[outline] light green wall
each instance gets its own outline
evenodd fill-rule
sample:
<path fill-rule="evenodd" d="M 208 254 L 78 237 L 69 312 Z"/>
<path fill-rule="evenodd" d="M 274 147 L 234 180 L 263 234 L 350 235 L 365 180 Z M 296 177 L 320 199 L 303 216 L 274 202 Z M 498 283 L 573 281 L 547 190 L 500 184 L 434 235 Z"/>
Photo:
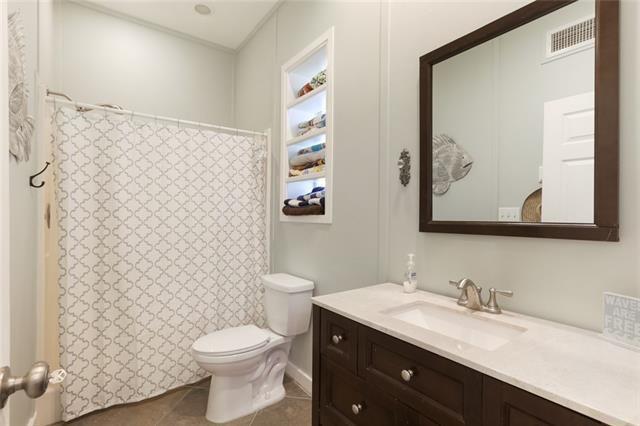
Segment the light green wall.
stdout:
<path fill-rule="evenodd" d="M 397 282 L 403 277 L 405 253 L 416 251 L 420 288 L 455 297 L 456 290 L 447 285 L 447 280 L 471 277 L 481 285 L 514 290 L 514 298 L 504 300 L 504 306 L 514 311 L 595 330 L 601 330 L 602 291 L 613 291 L 634 296 L 640 296 L 640 228 L 638 174 L 640 155 L 637 142 L 640 132 L 640 124 L 636 119 L 640 98 L 640 88 L 637 77 L 640 71 L 640 34 L 637 29 L 640 22 L 640 3 L 633 1 L 623 0 L 621 7 L 621 114 L 620 130 L 621 150 L 621 243 L 610 243 L 527 238 L 418 233 L 418 181 L 414 179 L 406 189 L 392 182 L 388 195 L 389 221 L 381 233 L 389 238 L 388 251 L 381 259 L 389 258 L 387 278 Z M 464 3 L 451 2 L 446 3 L 391 3 L 389 7 L 390 46 L 389 91 L 391 132 L 387 142 L 393 154 L 386 166 L 393 171 L 396 153 L 405 145 L 414 153 L 418 153 L 418 57 L 519 7 L 524 3 L 506 2 L 482 2 Z"/>
<path fill-rule="evenodd" d="M 377 258 L 378 200 L 378 188 L 379 38 L 380 6 L 374 3 L 312 2 L 285 2 L 237 56 L 236 71 L 236 125 L 241 128 L 247 127 L 261 130 L 268 126 L 273 129 L 274 187 L 274 238 L 272 254 L 274 271 L 285 272 L 311 279 L 317 284 L 315 294 L 323 294 L 366 285 L 377 282 L 378 272 Z M 277 214 L 281 202 L 277 189 L 280 134 L 280 69 L 283 64 L 332 26 L 335 26 L 335 79 L 334 176 L 334 221 L 333 225 L 288 223 L 280 223 Z M 292 362 L 306 371 L 311 372 L 310 334 L 296 338 L 291 357 Z M 270 104 L 265 104 L 262 96 L 271 99 Z M 276 58 L 273 64 L 271 55 Z"/>
<path fill-rule="evenodd" d="M 285 2 L 271 19 L 238 54 L 236 77 L 236 125 L 260 130 L 267 126 L 273 127 L 275 152 L 279 143 L 279 66 L 333 24 L 336 28 L 335 147 L 335 208 L 333 225 L 282 224 L 274 220 L 273 270 L 299 275 L 317 282 L 317 295 L 388 281 L 401 282 L 408 252 L 417 252 L 418 278 L 422 289 L 453 296 L 456 292 L 447 285 L 448 280 L 468 276 L 485 286 L 515 290 L 515 297 L 504 302 L 507 309 L 595 330 L 600 330 L 602 291 L 612 291 L 640 297 L 640 190 L 636 183 L 639 179 L 640 150 L 636 143 L 640 136 L 636 113 L 640 108 L 640 54 L 636 47 L 640 42 L 640 3 L 623 0 L 621 14 L 621 243 L 607 243 L 525 238 L 418 233 L 418 131 L 418 57 L 522 6 L 525 2 L 457 2 L 349 3 Z M 311 373 L 311 349 L 309 335 L 297 339 L 292 352 L 292 362 Z M 412 153 L 412 181 L 406 189 L 399 184 L 396 165 L 397 157 L 404 147 Z M 247 94 L 254 88 L 257 97 L 269 93 L 272 105 L 238 94 L 242 85 Z M 274 194 L 274 218 L 280 203 L 277 190 Z M 276 64 L 269 61 L 264 49 L 275 54 Z"/>

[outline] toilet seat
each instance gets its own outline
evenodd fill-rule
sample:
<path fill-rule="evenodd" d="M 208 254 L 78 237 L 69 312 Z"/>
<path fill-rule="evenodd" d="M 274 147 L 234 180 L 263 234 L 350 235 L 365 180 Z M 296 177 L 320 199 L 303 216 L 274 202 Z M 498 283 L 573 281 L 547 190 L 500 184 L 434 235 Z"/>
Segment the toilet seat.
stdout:
<path fill-rule="evenodd" d="M 192 348 L 194 353 L 212 357 L 218 357 L 242 354 L 253 351 L 267 345 L 270 339 L 270 333 L 253 325 L 246 325 L 221 330 L 211 333 L 200 338 L 194 343 Z"/>

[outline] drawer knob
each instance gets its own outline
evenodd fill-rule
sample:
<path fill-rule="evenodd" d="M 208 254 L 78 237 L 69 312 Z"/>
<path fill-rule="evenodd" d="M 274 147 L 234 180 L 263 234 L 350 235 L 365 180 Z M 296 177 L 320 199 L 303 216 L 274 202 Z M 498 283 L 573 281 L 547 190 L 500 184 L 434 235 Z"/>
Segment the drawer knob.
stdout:
<path fill-rule="evenodd" d="M 352 411 L 354 415 L 357 415 L 361 413 L 364 409 L 365 408 L 364 403 L 358 403 L 356 404 L 352 404 Z"/>
<path fill-rule="evenodd" d="M 337 345 L 338 344 L 343 341 L 343 336 L 340 334 L 336 334 L 332 336 L 332 339 L 333 343 Z"/>
<path fill-rule="evenodd" d="M 413 377 L 415 373 L 414 372 L 412 369 L 405 369 L 401 371 L 401 375 L 402 379 L 406 382 L 409 382 Z"/>

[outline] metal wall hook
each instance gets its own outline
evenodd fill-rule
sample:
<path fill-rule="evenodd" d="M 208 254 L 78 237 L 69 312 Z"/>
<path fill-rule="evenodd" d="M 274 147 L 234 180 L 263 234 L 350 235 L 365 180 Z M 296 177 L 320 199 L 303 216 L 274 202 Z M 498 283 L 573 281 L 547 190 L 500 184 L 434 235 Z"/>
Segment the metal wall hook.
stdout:
<path fill-rule="evenodd" d="M 403 186 L 407 186 L 410 180 L 410 176 L 411 164 L 410 165 L 411 158 L 408 149 L 403 149 L 400 154 L 399 160 L 398 160 L 397 164 L 399 171 L 399 177 L 400 181 Z"/>
<path fill-rule="evenodd" d="M 39 185 L 34 183 L 34 179 L 36 178 L 46 171 L 48 167 L 51 163 L 47 161 L 45 164 L 44 168 L 39 172 L 35 174 L 30 176 L 30 178 L 29 182 L 30 186 L 36 188 L 40 188 L 44 186 L 46 182 L 42 181 Z"/>

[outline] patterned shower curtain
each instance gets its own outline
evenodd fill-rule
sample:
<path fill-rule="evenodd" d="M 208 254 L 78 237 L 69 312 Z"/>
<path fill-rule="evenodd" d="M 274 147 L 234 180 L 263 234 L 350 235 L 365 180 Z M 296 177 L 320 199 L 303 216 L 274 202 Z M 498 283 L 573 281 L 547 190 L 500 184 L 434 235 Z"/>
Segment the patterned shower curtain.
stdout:
<path fill-rule="evenodd" d="M 205 377 L 205 372 L 198 368 L 190 352 L 191 345 L 199 337 L 214 330 L 250 323 L 263 324 L 261 277 L 268 269 L 266 230 L 266 138 L 262 136 L 239 136 L 169 124 L 98 110 L 81 113 L 70 107 L 58 106 L 54 114 L 54 159 L 59 236 L 60 365 L 69 373 L 62 392 L 63 419 L 68 420 L 108 406 L 142 400 Z"/>

